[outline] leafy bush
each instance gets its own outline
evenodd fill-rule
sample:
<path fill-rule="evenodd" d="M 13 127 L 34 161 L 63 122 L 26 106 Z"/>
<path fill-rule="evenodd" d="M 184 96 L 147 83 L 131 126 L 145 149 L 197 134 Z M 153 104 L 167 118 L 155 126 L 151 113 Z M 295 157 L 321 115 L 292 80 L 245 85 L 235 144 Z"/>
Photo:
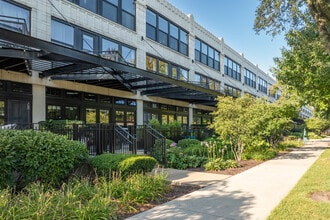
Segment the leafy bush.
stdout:
<path fill-rule="evenodd" d="M 162 161 L 162 142 L 158 140 L 156 140 L 154 145 L 152 149 L 151 156 L 153 156 L 157 161 L 161 163 Z M 166 149 L 172 148 L 171 147 L 171 145 L 175 145 L 177 144 L 173 141 L 169 139 L 166 139 Z"/>
<path fill-rule="evenodd" d="M 253 160 L 257 160 L 262 161 L 271 159 L 277 156 L 278 152 L 278 150 L 277 148 L 273 148 L 269 143 L 264 140 L 254 140 L 246 147 L 244 152 L 242 156 L 243 159 L 248 160 L 252 159 Z"/>
<path fill-rule="evenodd" d="M 28 130 L 19 131 L 15 130 L 0 130 L 0 170 L 1 174 L 0 179 L 0 186 L 15 186 L 19 188 L 23 187 L 27 184 L 34 181 L 55 185 L 68 176 L 69 173 L 81 163 L 88 158 L 88 152 L 85 145 L 76 141 L 67 140 L 64 136 L 58 135 L 48 132 L 44 132 Z"/>
<path fill-rule="evenodd" d="M 123 219 L 119 216 L 124 212 L 135 212 L 134 206 L 145 203 L 151 200 L 155 200 L 160 197 L 169 188 L 165 176 L 161 175 L 154 176 L 148 175 L 134 175 L 124 180 L 118 179 L 109 182 L 104 178 L 99 178 L 94 180 L 93 184 L 86 179 L 79 180 L 74 179 L 67 184 L 63 184 L 60 188 L 54 189 L 45 188 L 41 183 L 34 183 L 27 186 L 23 191 L 13 195 L 9 189 L 0 190 L 0 219 L 94 219 Z"/>
<path fill-rule="evenodd" d="M 182 148 L 186 148 L 194 145 L 200 145 L 200 141 L 196 139 L 181 139 L 183 140 L 179 140 L 177 146 L 178 147 Z"/>
<path fill-rule="evenodd" d="M 213 170 L 211 171 L 223 170 L 229 168 L 236 168 L 238 167 L 238 163 L 234 160 L 224 160 L 220 158 L 216 158 L 216 159 L 208 161 L 204 166 L 205 168 L 205 170 L 209 171 Z"/>
<path fill-rule="evenodd" d="M 96 171 L 98 175 L 108 177 L 114 171 L 118 171 L 119 169 L 119 164 L 124 160 L 128 158 L 137 156 L 138 155 L 126 154 L 114 154 L 106 153 L 104 154 L 98 155 L 91 158 L 90 161 L 90 162 L 92 166 Z"/>
<path fill-rule="evenodd" d="M 157 164 L 157 160 L 155 158 L 148 156 L 135 156 L 137 157 L 133 157 L 127 158 L 120 162 L 118 167 L 123 176 L 127 176 L 128 174 L 141 173 L 146 173 L 151 171 L 155 166 Z"/>
<path fill-rule="evenodd" d="M 208 159 L 209 161 L 214 160 L 218 158 L 220 158 L 224 160 L 228 160 L 233 158 L 234 157 L 230 147 L 228 147 L 228 144 L 224 142 L 217 138 L 211 138 L 202 143 L 207 149 L 208 153 Z"/>
<path fill-rule="evenodd" d="M 285 140 L 287 141 L 283 141 L 279 143 L 276 147 L 276 149 L 281 150 L 287 150 L 289 148 L 293 148 L 300 147 L 304 145 L 304 142 L 301 140 Z"/>
<path fill-rule="evenodd" d="M 200 144 L 195 144 L 197 145 L 193 145 L 183 149 L 184 154 L 187 155 L 195 156 L 206 157 L 208 156 L 208 149 L 204 146 Z"/>
<path fill-rule="evenodd" d="M 207 160 L 207 157 L 204 156 L 192 155 L 185 154 L 184 151 L 186 149 L 182 149 L 177 147 L 173 147 L 167 151 L 166 157 L 167 159 L 167 167 L 178 169 L 182 169 L 200 167 L 204 165 Z"/>
<path fill-rule="evenodd" d="M 248 160 L 252 159 L 253 160 L 263 161 L 271 159 L 277 156 L 278 152 L 278 150 L 273 148 L 267 148 L 267 149 L 260 151 L 254 151 L 246 153 L 243 154 L 243 159 Z"/>

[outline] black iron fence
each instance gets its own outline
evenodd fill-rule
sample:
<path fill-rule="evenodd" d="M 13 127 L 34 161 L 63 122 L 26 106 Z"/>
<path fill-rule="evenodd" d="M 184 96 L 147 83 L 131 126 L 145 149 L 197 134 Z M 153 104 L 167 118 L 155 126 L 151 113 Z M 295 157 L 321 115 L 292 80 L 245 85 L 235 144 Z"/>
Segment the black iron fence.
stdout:
<path fill-rule="evenodd" d="M 162 165 L 166 163 L 166 158 L 165 154 L 166 148 L 165 142 L 166 138 L 160 133 L 148 125 L 140 126 L 132 126 L 124 127 L 114 124 L 62 124 L 41 123 L 37 124 L 12 124 L 1 126 L 0 129 L 17 129 L 22 130 L 29 129 L 47 131 L 66 136 L 69 139 L 79 141 L 85 144 L 91 156 L 107 153 L 143 154 L 155 156 Z M 153 149 L 157 146 L 157 150 Z"/>
<path fill-rule="evenodd" d="M 157 130 L 149 125 L 133 126 L 124 127 L 114 124 L 64 124 L 42 123 L 36 124 L 9 124 L 0 127 L 0 129 L 31 129 L 45 131 L 50 131 L 54 133 L 66 136 L 69 140 L 76 140 L 84 143 L 92 156 L 107 153 L 144 154 L 154 156 L 161 164 L 166 164 L 166 138 L 176 142 L 185 138 L 204 140 L 213 135 L 213 130 L 210 129 L 204 126 L 189 126 L 169 129 Z"/>

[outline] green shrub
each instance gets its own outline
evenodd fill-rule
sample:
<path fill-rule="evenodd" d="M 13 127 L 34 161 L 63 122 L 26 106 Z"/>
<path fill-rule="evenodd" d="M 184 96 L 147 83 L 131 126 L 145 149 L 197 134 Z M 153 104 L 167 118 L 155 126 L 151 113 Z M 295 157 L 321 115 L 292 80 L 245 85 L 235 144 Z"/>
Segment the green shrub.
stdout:
<path fill-rule="evenodd" d="M 28 130 L 19 131 L 17 130 L 0 130 L 0 171 L 1 173 L 0 186 L 15 186 L 20 188 L 31 182 L 38 181 L 56 186 L 62 180 L 68 176 L 71 171 L 88 158 L 88 152 L 86 146 L 80 142 L 68 140 L 63 136 L 54 134 L 50 132 L 44 132 Z M 2 179 L 6 177 L 9 179 Z"/>
<path fill-rule="evenodd" d="M 278 153 L 278 150 L 273 148 L 267 148 L 267 149 L 260 151 L 256 151 L 245 153 L 243 153 L 242 158 L 242 159 L 247 160 L 254 160 L 263 161 L 271 159 L 276 157 Z"/>
<path fill-rule="evenodd" d="M 58 188 L 54 189 L 45 188 L 41 183 L 33 183 L 29 185 L 22 191 L 12 195 L 9 189 L 0 190 L 0 219 L 123 219 L 120 215 L 124 212 L 133 214 L 136 210 L 134 206 L 159 198 L 169 187 L 168 182 L 164 175 L 139 175 L 130 176 L 126 179 L 116 179 L 112 181 L 108 181 L 104 178 L 95 179 L 92 184 L 88 179 L 74 179 Z"/>
<path fill-rule="evenodd" d="M 224 160 L 220 158 L 216 158 L 218 159 L 211 160 L 204 165 L 205 169 L 205 170 L 209 171 L 213 170 L 211 171 L 223 170 L 229 168 L 236 168 L 238 167 L 238 163 L 234 160 Z"/>
<path fill-rule="evenodd" d="M 157 161 L 155 158 L 148 156 L 135 156 L 137 157 L 133 157 L 127 158 L 120 162 L 118 166 L 119 170 L 123 176 L 128 176 L 126 175 L 137 173 L 145 173 L 149 172 L 154 168 L 157 163 Z"/>
<path fill-rule="evenodd" d="M 200 141 L 196 139 L 181 139 L 183 140 L 179 140 L 177 146 L 178 147 L 182 148 L 186 148 L 191 146 L 200 144 Z"/>
<path fill-rule="evenodd" d="M 160 164 L 162 161 L 162 142 L 160 140 L 156 140 L 151 152 L 151 156 L 153 156 Z M 166 139 L 166 149 L 172 148 L 171 147 L 171 145 L 175 145 L 177 144 L 173 141 L 169 139 Z"/>
<path fill-rule="evenodd" d="M 204 156 L 192 155 L 185 154 L 184 151 L 186 149 L 182 149 L 177 147 L 173 147 L 167 151 L 166 157 L 167 159 L 167 167 L 178 169 L 183 169 L 199 167 L 203 166 L 207 160 L 207 157 Z"/>
<path fill-rule="evenodd" d="M 199 143 L 199 144 L 189 146 L 189 147 L 183 149 L 184 154 L 187 155 L 195 156 L 206 157 L 208 156 L 208 149 L 204 146 Z"/>
<path fill-rule="evenodd" d="M 276 144 L 276 149 L 281 150 L 287 150 L 289 148 L 294 148 L 303 146 L 304 144 L 303 140 L 287 140 L 280 142 L 277 146 Z"/>
<path fill-rule="evenodd" d="M 247 160 L 257 160 L 262 161 L 271 159 L 277 156 L 278 152 L 278 150 L 277 148 L 273 148 L 269 143 L 264 140 L 253 140 L 245 149 L 245 150 L 242 155 L 242 159 Z"/>
<path fill-rule="evenodd" d="M 114 154 L 107 153 L 99 155 L 98 155 L 91 158 L 90 161 L 90 162 L 92 166 L 96 171 L 98 175 L 107 177 L 111 176 L 111 173 L 115 171 L 119 171 L 119 164 L 124 160 L 128 158 L 137 156 L 138 155 L 126 154 Z"/>

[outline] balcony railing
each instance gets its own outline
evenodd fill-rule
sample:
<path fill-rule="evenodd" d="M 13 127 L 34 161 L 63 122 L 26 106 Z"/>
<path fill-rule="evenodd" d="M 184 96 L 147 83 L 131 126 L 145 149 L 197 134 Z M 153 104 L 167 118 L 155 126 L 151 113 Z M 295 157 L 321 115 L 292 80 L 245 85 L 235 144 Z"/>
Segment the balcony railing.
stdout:
<path fill-rule="evenodd" d="M 30 35 L 26 20 L 22 18 L 12 17 L 10 16 L 0 15 L 0 27 L 10 30 L 27 35 Z"/>

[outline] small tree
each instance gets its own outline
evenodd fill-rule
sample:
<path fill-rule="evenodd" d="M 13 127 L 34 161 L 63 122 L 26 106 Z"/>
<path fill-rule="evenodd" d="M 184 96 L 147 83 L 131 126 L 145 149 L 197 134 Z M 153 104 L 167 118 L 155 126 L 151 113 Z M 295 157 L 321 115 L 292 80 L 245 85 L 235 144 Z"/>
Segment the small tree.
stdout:
<path fill-rule="evenodd" d="M 249 95 L 235 99 L 231 97 L 219 97 L 218 99 L 217 110 L 214 114 L 214 123 L 210 125 L 220 137 L 223 141 L 224 140 L 228 141 L 235 158 L 235 160 L 240 161 L 246 144 L 251 138 L 253 131 L 250 126 L 253 118 L 253 107 L 255 103 L 255 99 L 251 96 L 247 96 Z"/>
<path fill-rule="evenodd" d="M 270 103 L 265 99 L 256 99 L 251 96 L 248 95 L 235 99 L 231 97 L 218 98 L 218 108 L 214 115 L 215 115 L 214 122 L 210 127 L 214 129 L 221 139 L 227 141 L 230 145 L 232 151 L 236 160 L 241 160 L 242 154 L 246 145 L 250 144 L 256 140 L 264 140 L 274 146 L 281 140 L 283 132 L 291 127 L 293 123 L 291 119 L 297 114 L 298 106 L 297 102 L 292 99 L 283 98 L 274 103 Z"/>

